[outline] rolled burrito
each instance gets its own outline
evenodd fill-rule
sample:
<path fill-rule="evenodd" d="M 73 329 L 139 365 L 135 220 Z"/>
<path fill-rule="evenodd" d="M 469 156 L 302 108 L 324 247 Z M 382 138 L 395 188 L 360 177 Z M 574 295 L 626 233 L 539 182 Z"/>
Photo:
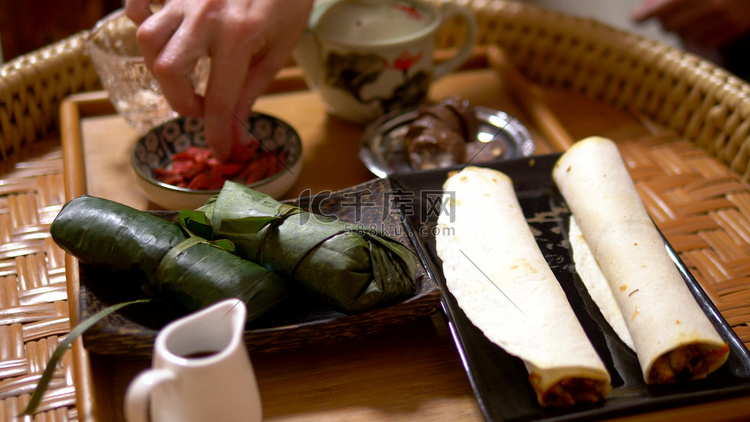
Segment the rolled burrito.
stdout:
<path fill-rule="evenodd" d="M 523 360 L 540 404 L 544 406 L 564 406 L 582 402 L 596 402 L 611 391 L 610 377 L 603 363 L 584 332 L 561 287 L 541 252 L 523 214 L 510 178 L 500 171 L 475 167 L 468 167 L 445 180 L 443 205 L 436 229 L 436 250 L 441 260 L 447 287 L 469 319 L 491 341 L 509 353 Z"/>
<path fill-rule="evenodd" d="M 632 181 L 616 146 L 610 139 L 591 137 L 578 142 L 562 155 L 553 170 L 553 178 L 580 228 L 586 242 L 596 258 L 614 296 L 633 340 L 645 382 L 655 384 L 703 378 L 720 367 L 727 359 L 729 349 L 697 303 L 668 253 L 663 240 L 648 214 Z"/>

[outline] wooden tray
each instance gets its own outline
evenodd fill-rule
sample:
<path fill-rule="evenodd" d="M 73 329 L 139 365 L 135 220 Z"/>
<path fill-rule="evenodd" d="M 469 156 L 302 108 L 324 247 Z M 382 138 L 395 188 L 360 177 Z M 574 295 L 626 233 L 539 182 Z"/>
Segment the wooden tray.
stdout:
<path fill-rule="evenodd" d="M 673 172 L 659 173 L 654 170 L 654 160 L 661 159 L 661 153 L 674 154 L 673 147 L 687 154 L 686 158 L 721 168 L 719 164 L 697 148 L 688 148 L 691 144 L 679 141 L 678 135 L 662 133 L 658 125 L 646 124 L 641 120 L 625 115 L 611 108 L 564 90 L 546 90 L 546 101 L 572 136 L 578 138 L 594 134 L 604 135 L 617 141 L 631 168 L 633 176 L 640 190 L 644 183 L 653 183 L 655 173 L 668 189 L 673 190 L 679 183 L 665 181 L 674 180 Z M 496 92 L 503 92 L 494 72 L 481 68 L 466 70 L 452 76 L 442 84 L 437 85 L 431 95 L 438 99 L 449 93 L 460 93 L 480 103 L 507 110 L 521 119 L 529 128 L 538 145 L 537 151 L 542 154 L 552 150 L 538 126 L 507 96 L 497 96 Z M 268 101 L 288 102 L 293 97 L 300 108 L 320 106 L 316 98 L 303 90 L 266 97 Z M 104 379 L 121 386 L 113 391 L 122 395 L 122 388 L 136 369 L 132 369 L 125 374 L 111 373 L 99 377 L 94 384 Z M 112 390 L 105 393 L 100 388 L 98 403 L 111 402 L 112 409 L 110 416 L 118 414 L 119 398 L 110 396 Z M 348 134 L 344 139 L 339 147 L 356 157 L 358 138 Z M 107 98 L 89 102 L 90 97 L 84 96 L 76 107 L 80 111 L 89 107 L 107 109 L 102 104 Z M 313 124 L 321 124 L 333 133 L 333 128 L 346 124 L 323 116 L 322 120 Z M 681 236 L 668 238 L 681 251 L 685 251 Z M 643 167 L 640 160 L 644 154 L 655 158 L 646 162 L 649 167 Z M 733 186 L 741 192 L 749 190 L 740 180 Z M 565 112 L 571 103 L 576 105 L 576 112 Z M 273 107 L 271 103 L 265 103 L 261 100 L 258 107 Z M 94 366 L 100 363 L 101 357 L 93 356 Z M 108 359 L 103 361 L 105 365 L 120 364 Z M 663 224 L 669 236 L 676 232 Z M 101 127 L 109 127 L 109 122 L 99 120 Z M 492 83 L 495 94 L 486 92 Z M 363 164 L 348 162 L 355 169 Z M 352 134 L 362 129 L 349 127 Z M 726 181 L 727 173 L 721 173 L 721 180 Z M 687 265 L 694 271 L 696 267 L 688 261 Z M 109 395 L 106 399 L 101 398 L 102 393 Z M 362 178 L 372 177 L 365 172 Z M 657 215 L 657 221 L 666 221 Z M 652 206 L 654 201 L 646 201 Z M 76 126 L 81 127 L 80 119 Z M 343 145 L 347 142 L 355 145 Z M 309 127 L 302 123 L 302 128 Z M 460 366 L 453 369 L 460 371 Z M 142 363 L 135 367 L 143 367 Z M 687 179 L 694 182 L 694 178 Z M 743 341 L 748 342 L 746 336 Z"/>
<path fill-rule="evenodd" d="M 515 1 L 469 0 L 462 2 L 476 12 L 480 45 L 502 44 L 525 75 L 543 88 L 543 97 L 574 139 L 595 134 L 616 139 L 650 212 L 684 262 L 741 339 L 750 343 L 750 256 L 750 187 L 749 85 L 716 66 L 668 46 L 617 30 L 589 19 L 575 18 Z M 367 420 L 478 420 L 482 418 L 443 322 L 432 320 L 338 350 L 309 350 L 306 356 L 283 354 L 254 359 L 267 420 L 341 418 Z M 48 218 L 64 200 L 59 137 L 80 133 L 79 118 L 71 126 L 59 118 L 59 106 L 68 95 L 101 87 L 90 61 L 81 52 L 85 32 L 3 65 L 0 69 L 0 140 L 3 192 L 0 203 L 7 204 L 9 225 L 1 233 L 30 233 L 43 239 Z M 73 280 L 77 269 L 47 239 L 45 252 L 32 248 L 1 262 L 7 272 L 1 304 L 10 321 L 0 336 L 3 368 L 23 368 L 18 372 L 2 372 L 0 415 L 14 415 L 23 407 L 56 340 L 68 330 L 66 302 L 54 300 L 41 308 L 54 309 L 29 319 L 27 306 L 17 306 L 23 298 L 46 290 L 48 281 L 59 289 L 63 271 Z M 128 380 L 144 363 L 90 359 L 79 341 L 56 374 L 55 394 L 45 399 L 42 416 L 52 420 L 107 420 L 121 418 L 120 400 Z M 293 103 L 295 112 L 284 118 L 312 136 L 333 139 L 327 146 L 356 157 L 358 128 L 327 119 L 312 93 L 297 93 L 264 99 L 263 106 L 278 111 Z M 434 98 L 460 93 L 490 107 L 520 112 L 493 74 L 469 71 L 435 87 Z M 735 420 L 750 416 L 750 402 L 745 398 L 642 415 L 637 420 Z M 313 153 L 330 173 L 325 182 L 308 173 L 321 189 L 336 190 L 367 181 L 370 175 L 364 166 L 338 167 L 328 148 L 314 148 Z M 112 106 L 100 98 L 74 106 L 83 115 L 96 108 L 111 136 L 127 135 L 128 128 L 109 115 Z M 451 22 L 437 36 L 440 49 L 460 45 L 460 23 Z M 518 116 L 542 142 L 545 137 L 523 112 Z M 299 78 L 288 78 L 281 84 L 304 89 Z M 10 249 L 20 244 L 3 236 L 2 247 Z M 36 233 L 25 231 L 37 221 L 43 222 Z M 540 154 L 553 149 L 540 143 L 537 150 Z M 75 299 L 78 292 L 70 288 L 66 297 Z M 76 324 L 75 308 L 70 315 L 70 324 Z"/>

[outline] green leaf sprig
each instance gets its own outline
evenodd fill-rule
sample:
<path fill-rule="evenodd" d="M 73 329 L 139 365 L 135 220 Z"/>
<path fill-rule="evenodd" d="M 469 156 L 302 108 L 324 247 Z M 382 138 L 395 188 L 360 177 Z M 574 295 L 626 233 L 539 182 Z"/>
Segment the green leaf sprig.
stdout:
<path fill-rule="evenodd" d="M 47 390 L 55 368 L 58 362 L 66 351 L 78 337 L 102 319 L 114 312 L 126 306 L 141 303 L 148 303 L 152 299 L 139 299 L 132 301 L 126 302 L 113 305 L 102 310 L 78 324 L 74 329 L 72 329 L 58 345 L 49 360 L 36 388 L 32 394 L 28 403 L 21 415 L 33 415 L 38 407 L 44 394 Z"/>

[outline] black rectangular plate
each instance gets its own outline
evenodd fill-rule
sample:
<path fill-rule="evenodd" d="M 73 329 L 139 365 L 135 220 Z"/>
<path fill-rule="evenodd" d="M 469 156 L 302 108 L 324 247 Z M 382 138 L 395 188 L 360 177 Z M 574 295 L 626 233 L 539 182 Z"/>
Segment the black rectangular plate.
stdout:
<path fill-rule="evenodd" d="M 668 249 L 697 302 L 730 346 L 730 357 L 725 365 L 706 379 L 687 383 L 657 386 L 645 385 L 635 353 L 624 345 L 605 320 L 587 292 L 575 270 L 567 239 L 569 212 L 551 177 L 552 169 L 560 154 L 553 154 L 482 165 L 504 172 L 513 179 L 517 196 L 542 252 L 565 292 L 580 322 L 611 374 L 613 390 L 605 400 L 593 405 L 579 405 L 569 408 L 541 408 L 528 381 L 528 374 L 522 362 L 488 340 L 468 319 L 446 288 L 440 260 L 436 254 L 433 230 L 436 225 L 443 182 L 455 168 L 395 175 L 391 177 L 394 186 L 401 190 L 411 208 L 403 210 L 415 237 L 414 241 L 426 258 L 426 269 L 442 289 L 442 306 L 481 410 L 488 421 L 552 421 L 593 420 L 689 405 L 750 394 L 750 354 L 720 314 L 673 250 Z"/>

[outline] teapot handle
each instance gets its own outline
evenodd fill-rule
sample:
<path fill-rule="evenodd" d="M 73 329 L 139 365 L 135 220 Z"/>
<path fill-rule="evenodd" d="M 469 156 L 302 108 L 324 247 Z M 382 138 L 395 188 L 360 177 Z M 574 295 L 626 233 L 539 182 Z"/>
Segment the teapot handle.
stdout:
<path fill-rule="evenodd" d="M 141 373 L 131 382 L 126 391 L 124 411 L 126 421 L 131 422 L 148 422 L 150 419 L 148 413 L 150 397 L 152 392 L 156 386 L 165 382 L 175 380 L 175 375 L 171 371 L 164 369 L 150 369 Z"/>
<path fill-rule="evenodd" d="M 433 68 L 433 79 L 436 79 L 448 73 L 453 71 L 463 64 L 471 55 L 477 36 L 477 26 L 475 18 L 472 12 L 465 7 L 454 3 L 442 2 L 441 7 L 443 15 L 443 23 L 444 23 L 456 16 L 460 16 L 464 20 L 466 28 L 466 34 L 464 42 L 456 54 Z"/>
<path fill-rule="evenodd" d="M 312 31 L 308 28 L 303 33 L 298 42 L 292 50 L 292 57 L 296 64 L 303 68 L 303 78 L 310 89 L 316 89 L 319 83 L 320 65 L 318 58 L 321 49 L 317 38 Z"/>

